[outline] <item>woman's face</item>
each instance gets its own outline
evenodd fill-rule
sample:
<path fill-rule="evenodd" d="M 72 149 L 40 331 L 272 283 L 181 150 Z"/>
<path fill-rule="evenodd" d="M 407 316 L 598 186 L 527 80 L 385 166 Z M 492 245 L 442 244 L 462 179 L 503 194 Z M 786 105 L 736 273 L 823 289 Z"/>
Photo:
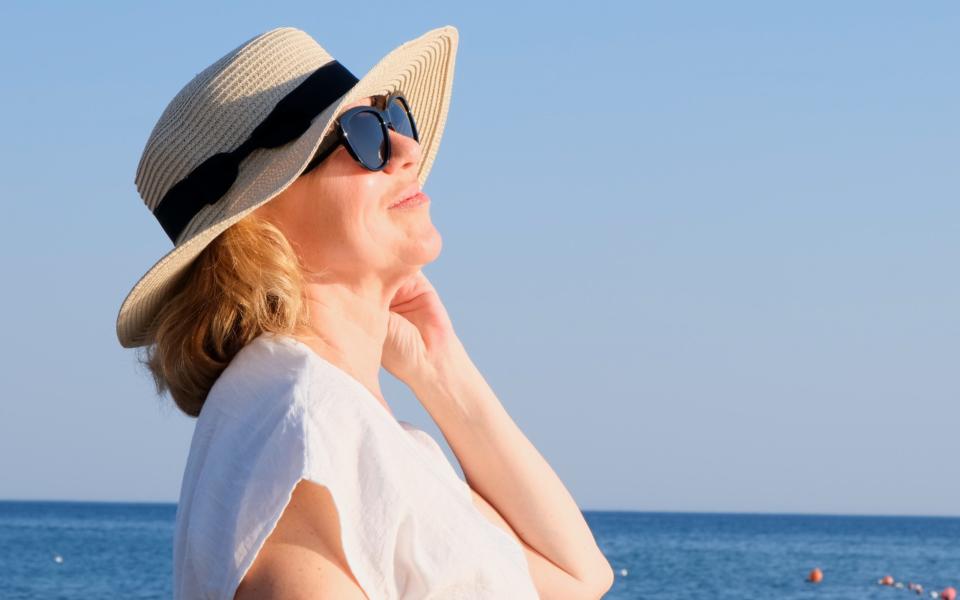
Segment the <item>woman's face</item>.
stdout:
<path fill-rule="evenodd" d="M 369 171 L 356 162 L 342 144 L 313 170 L 299 178 L 280 194 L 254 212 L 279 226 L 310 271 L 332 271 L 335 280 L 353 280 L 371 273 L 404 275 L 436 259 L 442 246 L 441 236 L 432 223 L 429 211 L 430 203 L 408 208 L 390 206 L 419 188 L 417 174 L 422 157 L 419 142 L 389 129 L 392 157 L 381 171 Z M 368 97 L 343 108 L 372 104 L 373 98 Z"/>

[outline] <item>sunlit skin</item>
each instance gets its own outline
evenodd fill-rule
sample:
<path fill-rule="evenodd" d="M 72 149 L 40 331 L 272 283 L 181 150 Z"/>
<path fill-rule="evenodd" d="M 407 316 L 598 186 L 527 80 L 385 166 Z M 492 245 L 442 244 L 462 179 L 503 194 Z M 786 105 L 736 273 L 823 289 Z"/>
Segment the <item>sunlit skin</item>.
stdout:
<path fill-rule="evenodd" d="M 296 333 L 295 337 L 359 381 L 392 413 L 379 388 L 380 364 L 403 380 L 422 370 L 428 353 L 454 333 L 441 302 L 420 269 L 437 258 L 442 248 L 442 238 L 430 219 L 430 203 L 407 209 L 388 209 L 411 184 L 415 185 L 423 150 L 417 141 L 391 130 L 391 159 L 382 171 L 369 171 L 357 163 L 342 144 L 318 166 L 254 212 L 279 227 L 299 255 L 307 273 L 306 295 L 311 315 L 309 330 Z M 369 97 L 341 108 L 372 104 L 374 97 Z"/>

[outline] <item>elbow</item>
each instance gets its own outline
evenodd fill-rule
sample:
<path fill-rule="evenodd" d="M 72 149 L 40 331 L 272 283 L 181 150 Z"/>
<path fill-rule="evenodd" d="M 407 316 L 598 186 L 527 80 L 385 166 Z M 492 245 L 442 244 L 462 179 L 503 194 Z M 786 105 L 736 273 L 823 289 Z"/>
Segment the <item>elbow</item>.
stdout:
<path fill-rule="evenodd" d="M 591 588 L 592 592 L 591 599 L 601 599 L 610 590 L 614 583 L 615 579 L 615 574 L 608 561 L 604 561 L 604 566 L 599 570 L 597 575 L 590 580 L 593 582 Z"/>

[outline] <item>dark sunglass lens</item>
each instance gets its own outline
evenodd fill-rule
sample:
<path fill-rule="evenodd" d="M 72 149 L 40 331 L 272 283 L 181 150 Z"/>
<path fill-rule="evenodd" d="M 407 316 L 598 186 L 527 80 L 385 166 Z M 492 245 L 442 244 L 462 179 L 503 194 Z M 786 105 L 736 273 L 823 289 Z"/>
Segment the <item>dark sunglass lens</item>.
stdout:
<path fill-rule="evenodd" d="M 406 109 L 402 101 L 398 98 L 394 98 L 391 102 L 387 109 L 390 118 L 397 132 L 408 137 L 417 139 L 416 130 L 413 121 L 413 117 Z"/>
<path fill-rule="evenodd" d="M 348 142 L 361 160 L 366 166 L 375 169 L 383 166 L 385 154 L 385 138 L 381 120 L 373 112 L 365 111 L 354 114 L 345 128 Z"/>

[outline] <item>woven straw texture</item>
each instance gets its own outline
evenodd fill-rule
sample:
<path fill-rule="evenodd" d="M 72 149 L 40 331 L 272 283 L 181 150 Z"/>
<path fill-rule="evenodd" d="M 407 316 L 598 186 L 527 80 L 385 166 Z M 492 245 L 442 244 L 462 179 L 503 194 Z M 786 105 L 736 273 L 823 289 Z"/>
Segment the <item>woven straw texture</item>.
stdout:
<path fill-rule="evenodd" d="M 279 148 L 254 150 L 241 164 L 240 174 L 226 195 L 215 203 L 204 207 L 187 225 L 170 252 L 160 259 L 134 286 L 120 307 L 116 327 L 121 346 L 131 348 L 150 344 L 144 333 L 188 266 L 216 236 L 289 186 L 307 165 L 343 107 L 368 96 L 402 91 L 416 114 L 423 156 L 418 175 L 421 187 L 425 184 L 439 147 L 449 107 L 458 41 L 458 29 L 447 26 L 432 30 L 395 48 L 375 65 L 352 89 L 317 116 L 303 136 Z M 281 27 L 254 37 L 233 50 L 196 75 L 169 103 L 148 138 L 136 173 L 135 186 L 147 207 L 152 212 L 166 192 L 209 156 L 234 149 L 244 141 L 277 103 L 315 70 L 335 58 L 301 29 Z"/>

